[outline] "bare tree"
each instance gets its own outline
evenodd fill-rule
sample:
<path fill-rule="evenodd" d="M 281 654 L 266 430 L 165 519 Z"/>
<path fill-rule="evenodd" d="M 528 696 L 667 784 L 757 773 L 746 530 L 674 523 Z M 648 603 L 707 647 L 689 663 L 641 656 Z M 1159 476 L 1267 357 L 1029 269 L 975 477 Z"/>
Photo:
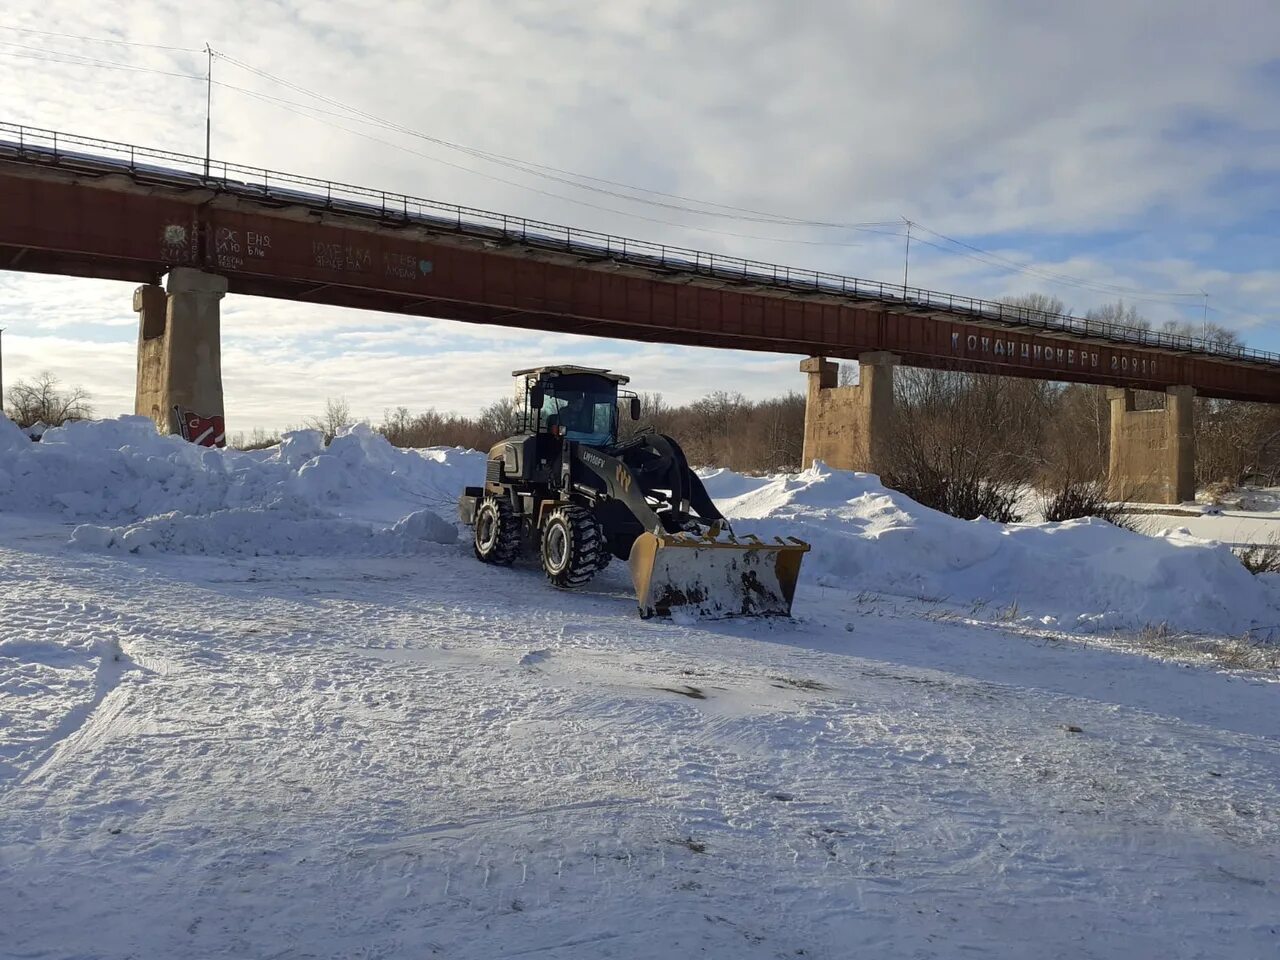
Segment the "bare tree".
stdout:
<path fill-rule="evenodd" d="M 89 393 L 79 385 L 61 389 L 58 378 L 46 370 L 30 380 L 18 380 L 7 390 L 9 417 L 21 426 L 27 427 L 41 421 L 49 426 L 58 426 L 70 420 L 85 419 L 92 415 Z"/>
<path fill-rule="evenodd" d="M 1060 298 L 1042 293 L 1029 293 L 1000 298 L 1000 302 L 1011 306 L 1023 308 L 1034 314 L 1038 314 L 1043 320 L 1051 317 L 1068 315 L 1068 309 L 1066 305 Z"/>
<path fill-rule="evenodd" d="M 629 439 L 647 430 L 652 430 L 660 433 L 669 432 L 666 420 L 669 410 L 661 393 L 649 393 L 643 392 L 638 394 L 641 416 L 633 422 L 628 415 L 619 417 L 619 434 L 621 439 Z M 620 405 L 627 405 L 630 401 L 620 401 Z"/>
<path fill-rule="evenodd" d="M 525 413 L 523 401 L 507 396 L 489 405 L 482 410 L 479 418 L 480 426 L 500 438 L 517 434 L 525 430 Z"/>
<path fill-rule="evenodd" d="M 1086 314 L 1086 320 L 1093 322 L 1108 323 L 1132 329 L 1151 329 L 1151 322 L 1142 315 L 1133 304 L 1126 304 L 1122 298 L 1114 302 L 1090 309 Z"/>
<path fill-rule="evenodd" d="M 1162 331 L 1178 336 L 1206 340 L 1211 346 L 1227 348 L 1243 346 L 1243 341 L 1237 332 L 1226 327 L 1213 323 L 1199 324 L 1187 321 L 1170 320 L 1161 325 Z"/>
<path fill-rule="evenodd" d="M 982 515 L 1002 522 L 1017 519 L 1016 502 L 1020 485 L 1031 479 L 1037 468 L 1037 452 L 1041 444 L 1045 409 L 1054 399 L 1050 386 L 1040 381 L 904 367 L 895 378 L 895 422 L 894 445 L 886 480 L 919 502 L 966 519 Z"/>
<path fill-rule="evenodd" d="M 308 419 L 305 424 L 308 428 L 320 431 L 324 436 L 326 443 L 331 442 L 341 430 L 352 425 L 355 421 L 351 414 L 349 404 L 345 398 L 329 398 L 326 402 L 325 409 L 321 416 Z"/>

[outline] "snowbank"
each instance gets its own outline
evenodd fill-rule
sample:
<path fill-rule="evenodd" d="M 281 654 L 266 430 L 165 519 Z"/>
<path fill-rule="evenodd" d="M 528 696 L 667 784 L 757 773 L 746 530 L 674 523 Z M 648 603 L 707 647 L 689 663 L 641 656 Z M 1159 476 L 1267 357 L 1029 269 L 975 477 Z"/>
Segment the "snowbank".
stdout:
<path fill-rule="evenodd" d="M 118 420 L 81 422 L 49 430 L 38 444 L 0 417 L 0 510 L 47 513 L 80 523 L 71 538 L 80 547 L 145 552 L 254 555 L 399 555 L 457 541 L 458 529 L 452 519 L 459 489 L 482 481 L 484 454 L 456 449 L 401 450 L 364 425 L 354 426 L 326 447 L 317 431 L 295 431 L 270 450 L 248 452 L 201 449 L 174 437 L 159 437 L 148 418 L 125 417 Z M 1177 529 L 1153 537 L 1135 534 L 1096 520 L 1006 526 L 983 520 L 966 522 L 932 511 L 881 485 L 877 477 L 816 466 L 799 474 L 760 478 L 719 470 L 703 474 L 708 490 L 742 533 L 797 536 L 814 545 L 802 571 L 810 583 L 973 605 L 984 619 L 994 615 L 1076 631 L 1095 631 L 1165 622 L 1182 629 L 1231 635 L 1280 622 L 1275 589 L 1246 571 L 1226 547 Z"/>
<path fill-rule="evenodd" d="M 198 448 L 176 437 L 159 437 L 147 417 L 124 417 L 117 420 L 78 422 L 48 431 L 37 444 L 0 417 L 0 510 L 48 513 L 82 523 L 73 534 L 73 542 L 86 547 L 149 552 L 257 554 L 394 554 L 417 551 L 425 544 L 455 542 L 458 528 L 441 516 L 452 516 L 458 490 L 483 472 L 483 456 L 461 450 L 401 450 L 362 423 L 349 429 L 326 447 L 318 431 L 290 432 L 278 447 L 252 452 Z"/>
<path fill-rule="evenodd" d="M 801 474 L 756 478 L 719 470 L 702 476 L 710 494 L 739 530 L 764 536 L 793 535 L 814 546 L 803 567 L 806 579 L 833 586 L 982 606 L 983 618 L 1000 612 L 1011 620 L 1085 632 L 1166 622 L 1180 629 L 1231 634 L 1278 622 L 1267 586 L 1245 570 L 1227 546 L 1193 537 L 1186 530 L 1169 530 L 1155 536 L 1133 533 L 1092 518 L 1060 523 L 1002 525 L 986 520 L 964 521 L 930 510 L 883 486 L 874 475 L 832 470 L 819 462 Z"/>

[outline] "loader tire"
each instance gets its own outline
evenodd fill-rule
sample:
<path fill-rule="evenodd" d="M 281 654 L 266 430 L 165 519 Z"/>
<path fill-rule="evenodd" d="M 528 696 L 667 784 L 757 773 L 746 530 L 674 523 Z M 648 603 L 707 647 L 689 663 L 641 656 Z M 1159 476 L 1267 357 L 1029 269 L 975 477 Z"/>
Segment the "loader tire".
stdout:
<path fill-rule="evenodd" d="M 544 521 L 541 540 L 543 568 L 549 581 L 555 586 L 563 588 L 575 588 L 587 583 L 598 571 L 603 550 L 603 540 L 599 526 L 589 510 L 575 505 L 566 505 L 553 510 Z"/>
<path fill-rule="evenodd" d="M 474 524 L 474 554 L 482 563 L 510 566 L 520 553 L 520 524 L 509 501 L 504 498 L 489 496 L 484 499 L 476 509 Z"/>

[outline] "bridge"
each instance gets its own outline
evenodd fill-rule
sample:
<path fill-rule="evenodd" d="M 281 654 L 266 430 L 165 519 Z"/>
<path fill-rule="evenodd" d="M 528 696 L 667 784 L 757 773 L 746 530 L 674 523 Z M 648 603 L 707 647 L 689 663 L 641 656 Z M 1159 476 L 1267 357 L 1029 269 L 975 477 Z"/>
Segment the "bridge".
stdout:
<path fill-rule="evenodd" d="M 1280 355 L 913 287 L 847 277 L 641 241 L 403 195 L 0 122 L 0 268 L 137 282 L 133 306 L 140 315 L 136 411 L 153 417 L 161 430 L 177 430 L 173 406 L 222 417 L 219 302 L 227 292 L 506 326 L 644 341 L 798 354 L 809 380 L 804 454 L 837 466 L 880 472 L 892 445 L 893 368 L 896 364 L 1112 386 L 1112 486 L 1127 497 L 1175 502 L 1193 497 L 1192 397 L 1280 402 Z M 863 369 L 858 387 L 837 387 L 835 366 L 827 357 L 858 359 Z M 1133 390 L 1166 392 L 1165 410 L 1135 411 Z"/>

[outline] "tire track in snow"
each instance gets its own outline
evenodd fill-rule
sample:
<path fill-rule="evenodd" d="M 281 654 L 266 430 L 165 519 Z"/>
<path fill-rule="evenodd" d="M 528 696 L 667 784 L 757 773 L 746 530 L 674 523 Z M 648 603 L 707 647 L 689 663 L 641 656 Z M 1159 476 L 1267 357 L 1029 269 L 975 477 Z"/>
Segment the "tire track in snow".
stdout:
<path fill-rule="evenodd" d="M 130 698 L 128 691 L 120 690 L 119 686 L 126 672 L 132 668 L 132 664 L 121 654 L 117 656 L 102 656 L 94 679 L 94 693 L 90 700 L 73 708 L 45 740 L 29 750 L 17 761 L 30 763 L 30 769 L 17 780 L 18 785 L 36 784 L 55 772 L 69 756 L 81 748 L 105 741 L 129 704 Z"/>
<path fill-rule="evenodd" d="M 73 703 L 45 733 L 27 739 L 21 748 L 3 765 L 12 771 L 11 775 L 0 780 L 0 789 L 8 790 L 30 782 L 88 726 L 128 672 L 138 667 L 124 651 L 115 622 L 99 604 L 65 600 L 51 605 L 55 608 L 47 611 L 39 602 L 26 604 L 17 623 L 18 637 L 30 637 L 26 660 L 16 657 L 15 672 L 46 662 L 86 655 L 81 648 L 91 644 L 96 664 L 93 669 L 88 697 Z M 79 647 L 67 641 L 82 636 Z"/>

